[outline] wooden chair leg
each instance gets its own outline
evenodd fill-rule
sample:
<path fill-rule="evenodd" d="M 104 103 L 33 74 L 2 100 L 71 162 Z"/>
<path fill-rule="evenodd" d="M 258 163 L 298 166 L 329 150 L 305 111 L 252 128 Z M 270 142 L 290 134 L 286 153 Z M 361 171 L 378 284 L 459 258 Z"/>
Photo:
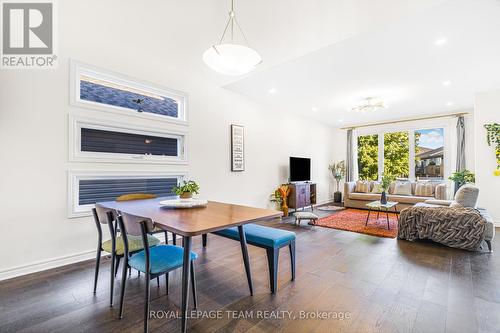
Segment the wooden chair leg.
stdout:
<path fill-rule="evenodd" d="M 196 284 L 195 271 L 194 267 L 194 263 L 192 260 L 190 264 L 191 274 L 191 286 L 193 294 L 193 304 L 195 311 L 197 308 L 197 299 Z"/>
<path fill-rule="evenodd" d="M 292 281 L 295 280 L 296 268 L 295 261 L 296 263 L 295 256 L 295 241 L 292 241 L 289 245 L 290 255 L 291 261 L 291 265 Z"/>
<path fill-rule="evenodd" d="M 149 310 L 150 294 L 150 276 L 149 272 L 145 272 L 146 282 L 145 298 L 144 311 L 144 333 L 147 333 L 148 331 Z"/>
<path fill-rule="evenodd" d="M 128 263 L 128 259 L 126 258 L 124 258 L 123 268 L 122 275 L 121 288 L 120 297 L 119 316 L 120 319 L 123 318 L 124 294 L 125 296 L 126 282 L 127 278 L 126 277 Z"/>
<path fill-rule="evenodd" d="M 266 249 L 267 256 L 269 269 L 270 283 L 270 287 L 272 295 L 273 294 L 275 294 L 277 287 L 277 279 L 278 265 L 279 253 L 279 249 L 272 248 L 274 249 Z"/>
<path fill-rule="evenodd" d="M 203 234 L 202 237 L 202 243 L 203 247 L 206 247 L 207 245 L 207 234 Z"/>
<path fill-rule="evenodd" d="M 100 263 L 101 254 L 101 250 L 100 243 L 96 254 L 95 270 L 94 283 L 93 294 L 96 294 L 96 291 L 98 278 Z"/>

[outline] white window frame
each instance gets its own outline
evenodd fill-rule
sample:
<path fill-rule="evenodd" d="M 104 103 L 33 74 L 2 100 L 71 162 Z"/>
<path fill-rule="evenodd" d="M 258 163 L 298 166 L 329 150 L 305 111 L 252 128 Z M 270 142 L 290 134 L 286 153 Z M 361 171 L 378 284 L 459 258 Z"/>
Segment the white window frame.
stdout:
<path fill-rule="evenodd" d="M 187 178 L 187 172 L 179 171 L 172 172 L 144 171 L 107 171 L 85 170 L 72 170 L 68 172 L 68 218 L 75 218 L 91 216 L 91 212 L 95 204 L 79 205 L 79 184 L 80 180 L 101 179 L 135 179 L 158 178 L 177 178 L 178 183 Z"/>
<path fill-rule="evenodd" d="M 88 108 L 129 116 L 143 118 L 152 120 L 185 125 L 187 126 L 188 120 L 187 108 L 188 98 L 187 93 L 159 86 L 155 84 L 146 82 L 117 73 L 103 69 L 74 60 L 70 60 L 70 104 L 77 107 Z M 174 99 L 178 105 L 178 114 L 177 118 L 145 112 L 138 112 L 132 109 L 84 100 L 80 99 L 80 78 L 83 74 L 113 83 L 130 87 L 136 89 Z"/>
<path fill-rule="evenodd" d="M 415 122 L 409 123 L 393 124 L 389 127 L 385 126 L 375 126 L 356 130 L 356 149 L 357 151 L 358 137 L 362 136 L 378 134 L 378 178 L 380 180 L 384 171 L 384 136 L 386 133 L 403 132 L 407 132 L 409 135 L 409 143 L 410 147 L 408 164 L 409 162 L 409 181 L 416 181 L 415 172 L 415 160 L 414 139 L 414 134 L 416 130 L 443 128 L 444 144 L 443 156 L 444 170 L 443 181 L 446 181 L 451 173 L 453 163 L 452 159 L 453 155 L 451 152 L 451 125 L 449 120 L 437 119 L 439 120 L 431 121 Z M 359 173 L 357 169 L 355 173 Z"/>
<path fill-rule="evenodd" d="M 187 146 L 188 138 L 188 131 L 183 129 L 175 129 L 155 128 L 143 126 L 120 123 L 115 121 L 110 125 L 108 120 L 95 119 L 76 115 L 69 115 L 69 136 L 70 140 L 69 149 L 69 160 L 73 162 L 93 162 L 147 164 L 180 164 L 184 165 L 188 164 L 188 150 Z M 168 138 L 174 138 L 178 140 L 178 156 L 166 156 L 118 153 L 94 152 L 81 151 L 81 128 L 86 128 L 134 134 L 147 135 Z"/>

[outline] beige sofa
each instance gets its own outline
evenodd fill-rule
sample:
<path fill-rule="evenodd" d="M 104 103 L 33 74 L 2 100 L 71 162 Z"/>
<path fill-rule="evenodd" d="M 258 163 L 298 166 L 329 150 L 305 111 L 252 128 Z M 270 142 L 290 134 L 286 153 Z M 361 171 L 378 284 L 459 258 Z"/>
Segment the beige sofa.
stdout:
<path fill-rule="evenodd" d="M 395 201 L 400 203 L 396 206 L 398 212 L 405 208 L 410 207 L 420 202 L 424 202 L 427 200 L 447 200 L 447 186 L 446 182 L 438 184 L 435 189 L 435 196 L 431 197 L 419 196 L 414 195 L 416 186 L 416 182 L 411 182 L 412 195 L 393 195 L 395 183 L 394 181 L 389 188 L 388 201 Z M 381 194 L 377 193 L 360 193 L 355 192 L 355 188 L 356 182 L 346 182 L 344 185 L 344 207 L 366 209 L 366 204 L 372 201 L 380 200 Z M 373 188 L 374 181 L 370 183 L 370 192 Z"/>

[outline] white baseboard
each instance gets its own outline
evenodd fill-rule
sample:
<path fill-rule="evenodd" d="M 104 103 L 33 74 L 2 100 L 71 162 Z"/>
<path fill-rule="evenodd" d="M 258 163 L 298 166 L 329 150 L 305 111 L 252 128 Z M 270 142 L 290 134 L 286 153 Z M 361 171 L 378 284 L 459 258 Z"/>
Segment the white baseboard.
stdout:
<path fill-rule="evenodd" d="M 20 276 L 43 271 L 91 259 L 95 259 L 96 251 L 95 249 L 79 253 L 36 262 L 24 265 L 8 268 L 0 271 L 0 281 Z M 163 242 L 165 237 L 163 233 L 159 233 L 154 235 Z M 101 253 L 103 256 L 107 255 L 106 251 Z"/>

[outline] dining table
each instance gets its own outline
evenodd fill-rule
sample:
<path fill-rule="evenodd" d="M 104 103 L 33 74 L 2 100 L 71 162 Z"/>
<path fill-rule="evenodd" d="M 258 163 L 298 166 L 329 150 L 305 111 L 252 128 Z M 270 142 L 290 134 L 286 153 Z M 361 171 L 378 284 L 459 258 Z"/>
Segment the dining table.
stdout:
<path fill-rule="evenodd" d="M 182 237 L 184 250 L 183 255 L 182 280 L 181 332 L 186 332 L 187 326 L 187 314 L 189 290 L 192 237 L 198 236 L 233 227 L 238 228 L 243 261 L 247 278 L 250 294 L 253 295 L 253 288 L 249 258 L 244 228 L 245 224 L 278 218 L 284 215 L 281 211 L 213 201 L 208 201 L 204 207 L 182 208 L 172 208 L 164 207 L 161 202 L 172 198 L 161 198 L 126 201 L 112 201 L 102 202 L 95 204 L 104 208 L 149 219 L 154 223 L 155 227 L 174 233 Z"/>

